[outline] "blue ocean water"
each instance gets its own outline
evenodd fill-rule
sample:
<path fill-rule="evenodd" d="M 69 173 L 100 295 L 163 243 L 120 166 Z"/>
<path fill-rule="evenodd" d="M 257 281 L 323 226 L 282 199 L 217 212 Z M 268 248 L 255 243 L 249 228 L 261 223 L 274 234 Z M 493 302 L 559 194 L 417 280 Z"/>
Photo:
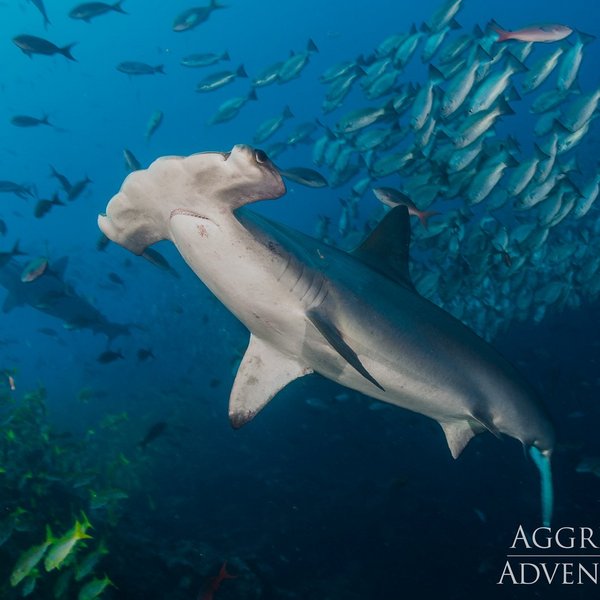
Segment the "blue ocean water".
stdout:
<path fill-rule="evenodd" d="M 112 579 L 102 598 L 202 599 L 224 561 L 235 579 L 224 580 L 213 596 L 218 599 L 463 598 L 596 597 L 595 585 L 497 585 L 519 523 L 532 530 L 540 524 L 538 473 L 517 442 L 481 434 L 455 462 L 437 424 L 422 416 L 379 404 L 315 375 L 290 383 L 252 423 L 235 432 L 228 423 L 227 404 L 236 369 L 247 345 L 248 334 L 186 266 L 172 245 L 162 241 L 157 247 L 179 274 L 178 279 L 113 244 L 99 252 L 97 218 L 127 175 L 122 152 L 128 147 L 145 167 L 160 156 L 230 150 L 234 144 L 251 142 L 258 125 L 289 106 L 295 116 L 278 135 L 281 141 L 297 125 L 318 118 L 331 127 L 348 111 L 383 101 L 367 101 L 357 87 L 334 113 L 322 114 L 325 86 L 317 79 L 330 65 L 371 53 L 390 34 L 406 32 L 430 18 L 441 2 L 262 1 L 230 0 L 194 30 L 173 32 L 173 18 L 191 5 L 184 1 L 125 0 L 126 15 L 111 12 L 85 24 L 67 17 L 73 3 L 45 0 L 51 24 L 46 30 L 35 4 L 24 0 L 0 2 L 0 40 L 3 58 L 0 82 L 0 179 L 33 186 L 40 198 L 50 198 L 59 187 L 49 165 L 73 181 L 92 179 L 80 197 L 38 219 L 32 215 L 37 198 L 2 194 L 0 217 L 8 225 L 0 249 L 9 250 L 17 240 L 28 257 L 46 256 L 51 264 L 67 256 L 66 282 L 112 322 L 134 324 L 131 335 L 110 340 L 85 328 L 73 330 L 32 306 L 18 307 L 2 315 L 0 366 L 6 376 L 2 382 L 1 467 L 11 475 L 0 494 L 3 524 L 11 523 L 11 534 L 0 546 L 0 598 L 20 598 L 22 588 L 8 584 L 13 567 L 25 550 L 43 541 L 46 524 L 59 536 L 85 511 L 93 526 L 91 537 L 62 572 L 70 572 L 103 541 L 108 550 L 92 573 Z M 538 388 L 557 426 L 559 443 L 554 458 L 556 496 L 555 525 L 598 528 L 599 479 L 592 474 L 575 472 L 582 458 L 598 456 L 598 298 L 584 296 L 580 307 L 549 311 L 541 321 L 512 322 L 494 338 L 494 343 Z M 588 1 L 464 2 L 457 19 L 465 32 L 494 18 L 509 30 L 535 23 L 561 23 L 600 38 L 599 8 Z M 290 182 L 285 198 L 252 206 L 259 212 L 314 236 L 320 214 L 339 221 L 340 202 L 355 181 L 340 188 L 311 189 Z M 249 92 L 251 79 L 267 66 L 305 49 L 309 38 L 319 47 L 298 79 L 261 88 L 235 119 L 216 126 L 207 123 L 223 101 Z M 73 62 L 59 55 L 26 57 L 11 41 L 19 34 L 37 35 L 62 47 L 75 41 Z M 196 84 L 209 73 L 243 64 L 249 76 L 206 95 L 194 92 Z M 32 598 L 77 598 L 85 578 L 55 596 L 58 574 L 40 568 Z M 598 88 L 598 39 L 586 47 L 578 81 L 585 93 Z M 232 61 L 201 69 L 187 69 L 179 64 L 185 54 L 228 50 Z M 597 169 L 598 127 L 595 122 L 576 153 L 585 174 Z M 312 167 L 312 145 L 297 145 L 275 159 L 279 167 Z M 505 125 L 530 150 L 532 114 L 513 103 L 517 115 Z M 165 75 L 128 76 L 115 69 L 124 60 L 164 66 Z M 15 115 L 46 115 L 54 127 L 17 128 L 9 120 Z M 417 55 L 403 72 L 401 81 L 426 82 L 427 70 Z M 143 135 L 154 111 L 163 111 L 163 122 L 149 141 Z M 369 195 L 361 200 L 361 224 L 377 211 L 377 201 Z M 124 359 L 101 365 L 97 357 L 106 350 L 122 352 Z M 597 206 L 580 222 L 583 229 L 598 219 Z M 166 424 L 156 437 L 140 444 L 158 422 Z M 138 350 L 150 349 L 155 357 L 140 361 Z M 590 242 L 582 236 L 571 243 L 581 248 Z"/>

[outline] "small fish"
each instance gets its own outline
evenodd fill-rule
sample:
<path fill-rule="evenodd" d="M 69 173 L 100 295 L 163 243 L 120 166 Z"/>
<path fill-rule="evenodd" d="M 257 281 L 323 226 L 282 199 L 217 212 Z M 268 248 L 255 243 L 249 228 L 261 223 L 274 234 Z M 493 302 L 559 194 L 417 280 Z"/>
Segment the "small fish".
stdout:
<path fill-rule="evenodd" d="M 180 32 L 187 31 L 195 27 L 208 20 L 213 11 L 219 9 L 226 8 L 226 5 L 219 4 L 218 0 L 211 0 L 209 6 L 197 7 L 193 7 L 182 12 L 175 19 L 172 28 L 174 32 Z"/>
<path fill-rule="evenodd" d="M 90 552 L 79 561 L 77 563 L 75 570 L 75 581 L 81 581 L 91 574 L 104 555 L 108 554 L 108 550 L 103 541 L 102 541 L 97 549 Z"/>
<path fill-rule="evenodd" d="M 288 105 L 283 110 L 282 114 L 265 121 L 259 126 L 253 138 L 253 142 L 256 144 L 262 143 L 276 133 L 283 125 L 286 120 L 294 117 Z"/>
<path fill-rule="evenodd" d="M 44 26 L 46 30 L 49 24 L 51 24 L 47 14 L 43 0 L 29 0 L 38 10 L 42 16 L 44 21 Z"/>
<path fill-rule="evenodd" d="M 20 279 L 22 283 L 28 283 L 34 281 L 44 274 L 48 266 L 48 257 L 39 257 L 29 262 L 22 271 Z"/>
<path fill-rule="evenodd" d="M 549 24 L 536 26 L 532 26 L 518 30 L 510 31 L 501 28 L 493 19 L 488 26 L 498 34 L 497 42 L 501 42 L 509 40 L 515 40 L 527 42 L 553 42 L 561 40 L 569 36 L 573 31 L 570 27 L 558 24 Z"/>
<path fill-rule="evenodd" d="M 39 332 L 50 337 L 58 337 L 58 332 L 55 330 L 51 328 L 47 327 L 37 328 Z"/>
<path fill-rule="evenodd" d="M 131 151 L 127 149 L 123 149 L 123 155 L 125 163 L 126 169 L 130 172 L 136 171 L 142 169 L 141 165 L 139 161 Z"/>
<path fill-rule="evenodd" d="M 216 90 L 232 82 L 239 77 L 245 78 L 248 77 L 243 65 L 240 65 L 236 71 L 224 71 L 215 73 L 208 76 L 198 83 L 196 87 L 196 91 L 202 93 Z"/>
<path fill-rule="evenodd" d="M 277 81 L 279 76 L 279 72 L 284 63 L 281 60 L 275 63 L 268 66 L 261 71 L 257 76 L 253 78 L 252 83 L 253 87 L 263 87 L 271 84 Z"/>
<path fill-rule="evenodd" d="M 157 267 L 163 270 L 168 272 L 176 278 L 179 279 L 180 277 L 176 270 L 172 267 L 168 261 L 157 251 L 152 248 L 146 248 L 142 254 L 142 256 L 152 264 Z"/>
<path fill-rule="evenodd" d="M 148 142 L 161 124 L 163 120 L 163 112 L 157 109 L 151 116 L 149 120 L 146 128 L 145 137 Z"/>
<path fill-rule="evenodd" d="M 86 583 L 80 590 L 78 595 L 77 600 L 94 600 L 100 597 L 109 585 L 114 585 L 112 581 L 106 575 L 103 579 L 94 578 Z"/>
<path fill-rule="evenodd" d="M 77 519 L 73 528 L 60 538 L 56 539 L 51 539 L 52 543 L 44 560 L 45 571 L 49 571 L 60 568 L 61 566 L 71 553 L 79 541 L 85 539 L 91 539 L 91 536 L 86 533 L 87 529 L 91 526 L 87 518 L 84 518 L 84 522 L 80 523 Z"/>
<path fill-rule="evenodd" d="M 90 489 L 90 507 L 92 510 L 96 510 L 109 507 L 120 501 L 128 498 L 128 494 L 122 490 L 114 488 L 116 489 L 110 489 L 100 492 L 96 492 Z"/>
<path fill-rule="evenodd" d="M 213 65 L 221 61 L 230 61 L 230 56 L 227 50 L 221 54 L 207 53 L 191 54 L 183 57 L 180 62 L 181 65 L 189 68 L 199 68 Z"/>
<path fill-rule="evenodd" d="M 403 205 L 407 207 L 409 214 L 417 217 L 425 229 L 428 229 L 428 219 L 431 217 L 440 213 L 436 211 L 421 211 L 408 196 L 396 189 L 387 187 L 373 188 L 373 192 L 377 199 L 388 206 L 392 208 L 399 205 Z"/>
<path fill-rule="evenodd" d="M 301 72 L 307 64 L 311 54 L 318 51 L 316 44 L 309 38 L 306 51 L 292 54 L 282 65 L 278 73 L 278 83 L 284 83 L 300 76 Z"/>
<path fill-rule="evenodd" d="M 108 364 L 120 359 L 124 359 L 125 358 L 121 351 L 114 351 L 108 350 L 101 353 L 97 358 L 97 362 L 104 364 Z"/>
<path fill-rule="evenodd" d="M 137 351 L 137 356 L 139 361 L 142 362 L 150 358 L 155 358 L 155 356 L 152 351 L 151 349 L 141 348 Z"/>
<path fill-rule="evenodd" d="M 87 23 L 91 22 L 92 18 L 111 12 L 116 12 L 124 14 L 128 14 L 122 8 L 122 4 L 124 0 L 119 0 L 114 4 L 107 4 L 103 2 L 89 2 L 78 5 L 69 11 L 69 17 L 75 19 L 82 20 Z"/>
<path fill-rule="evenodd" d="M 329 186 L 328 180 L 318 172 L 312 169 L 303 167 L 293 167 L 286 169 L 279 169 L 281 176 L 294 182 L 312 188 L 320 188 Z"/>
<path fill-rule="evenodd" d="M 167 427 L 167 422 L 163 421 L 159 421 L 151 426 L 147 432 L 138 444 L 138 448 L 139 447 L 143 449 L 166 431 Z"/>
<path fill-rule="evenodd" d="M 17 562 L 11 574 L 10 579 L 11 586 L 15 587 L 24 579 L 31 574 L 37 565 L 42 559 L 48 548 L 54 541 L 49 526 L 46 529 L 46 538 L 43 543 L 32 547 L 23 553 Z"/>
<path fill-rule="evenodd" d="M 118 284 L 119 285 L 125 285 L 125 282 L 117 273 L 111 272 L 108 275 L 109 279 L 114 283 Z"/>
<path fill-rule="evenodd" d="M 71 191 L 72 185 L 67 177 L 58 172 L 51 164 L 50 166 L 51 172 L 51 176 L 58 180 L 61 185 L 63 189 L 67 194 Z"/>
<path fill-rule="evenodd" d="M 99 251 L 103 251 L 107 247 L 110 242 L 109 238 L 103 234 L 101 234 L 96 243 L 96 249 Z"/>
<path fill-rule="evenodd" d="M 10 122 L 14 125 L 22 128 L 35 127 L 41 125 L 53 126 L 49 121 L 48 115 L 44 115 L 41 119 L 34 117 L 26 115 L 16 115 L 11 118 Z"/>
<path fill-rule="evenodd" d="M 16 385 L 15 380 L 13 376 L 9 374 L 7 377 L 8 379 L 9 389 L 12 391 L 16 391 Z"/>
<path fill-rule="evenodd" d="M 79 197 L 83 192 L 87 186 L 87 185 L 93 181 L 87 175 L 84 179 L 79 181 L 72 185 L 67 195 L 68 201 L 73 201 Z"/>
<path fill-rule="evenodd" d="M 206 589 L 201 597 L 201 600 L 213 600 L 214 595 L 219 588 L 222 582 L 227 579 L 234 579 L 238 577 L 227 572 L 227 560 L 222 565 L 219 572 L 217 576 L 211 578 Z"/>
<path fill-rule="evenodd" d="M 363 108 L 351 111 L 344 116 L 337 124 L 335 128 L 336 132 L 346 134 L 355 132 L 372 124 L 379 121 L 391 119 L 397 116 L 393 101 L 391 101 L 383 107 L 373 108 Z"/>
<path fill-rule="evenodd" d="M 216 124 L 225 122 L 235 118 L 243 106 L 250 100 L 257 100 L 256 90 L 253 89 L 245 96 L 234 97 L 222 103 L 213 117 L 209 120 L 209 124 Z"/>
<path fill-rule="evenodd" d="M 60 54 L 69 60 L 76 61 L 76 60 L 71 53 L 71 49 L 75 44 L 73 43 L 61 48 L 49 41 L 32 35 L 23 34 L 13 38 L 13 43 L 23 51 L 27 56 L 31 58 L 33 54 L 48 55 Z"/>
<path fill-rule="evenodd" d="M 28 196 L 32 196 L 33 194 L 30 187 L 12 182 L 13 181 L 2 180 L 0 183 L 0 193 L 13 193 L 21 198 L 25 198 Z"/>
<path fill-rule="evenodd" d="M 137 76 L 142 75 L 152 75 L 157 73 L 164 74 L 164 65 L 151 66 L 151 65 L 141 62 L 135 61 L 125 61 L 118 64 L 116 68 L 117 70 L 130 76 L 135 75 Z"/>

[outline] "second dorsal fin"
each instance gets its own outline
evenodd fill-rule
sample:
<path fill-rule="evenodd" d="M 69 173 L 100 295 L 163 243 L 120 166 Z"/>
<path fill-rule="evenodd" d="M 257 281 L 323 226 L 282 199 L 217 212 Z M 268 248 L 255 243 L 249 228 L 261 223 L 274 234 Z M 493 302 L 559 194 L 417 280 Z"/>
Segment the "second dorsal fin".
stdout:
<path fill-rule="evenodd" d="M 408 209 L 404 206 L 397 206 L 388 212 L 366 239 L 352 252 L 353 256 L 390 279 L 414 291 L 414 286 L 410 278 L 409 267 L 410 223 Z"/>

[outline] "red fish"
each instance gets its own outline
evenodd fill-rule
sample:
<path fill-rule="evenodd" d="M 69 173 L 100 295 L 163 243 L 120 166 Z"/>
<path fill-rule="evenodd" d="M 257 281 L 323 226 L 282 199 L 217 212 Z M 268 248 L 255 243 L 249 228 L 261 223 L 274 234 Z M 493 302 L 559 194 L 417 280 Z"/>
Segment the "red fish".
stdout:
<path fill-rule="evenodd" d="M 223 580 L 228 579 L 233 579 L 237 577 L 228 573 L 226 568 L 227 562 L 226 560 L 221 567 L 218 575 L 210 580 L 207 588 L 202 595 L 198 597 L 198 600 L 213 600 L 215 592 L 218 590 Z"/>
<path fill-rule="evenodd" d="M 516 40 L 526 42 L 552 42 L 562 40 L 571 34 L 573 30 L 570 27 L 558 24 L 535 25 L 518 30 L 510 31 L 501 28 L 496 22 L 492 20 L 489 25 L 499 36 L 496 42 L 502 42 L 508 40 Z"/>
<path fill-rule="evenodd" d="M 425 211 L 419 210 L 412 200 L 402 192 L 393 188 L 383 187 L 373 189 L 375 196 L 383 203 L 392 208 L 399 205 L 403 205 L 407 207 L 409 214 L 417 217 L 425 229 L 428 229 L 428 219 L 433 216 L 441 214 L 437 211 Z"/>

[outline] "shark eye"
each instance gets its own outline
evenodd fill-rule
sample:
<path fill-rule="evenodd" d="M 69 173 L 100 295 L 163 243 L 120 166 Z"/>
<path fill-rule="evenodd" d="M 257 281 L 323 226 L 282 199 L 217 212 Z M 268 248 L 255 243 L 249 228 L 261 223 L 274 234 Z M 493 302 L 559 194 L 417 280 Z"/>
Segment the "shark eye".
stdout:
<path fill-rule="evenodd" d="M 263 150 L 257 149 L 254 152 L 254 156 L 257 163 L 261 164 L 265 163 L 269 160 L 267 155 Z"/>

